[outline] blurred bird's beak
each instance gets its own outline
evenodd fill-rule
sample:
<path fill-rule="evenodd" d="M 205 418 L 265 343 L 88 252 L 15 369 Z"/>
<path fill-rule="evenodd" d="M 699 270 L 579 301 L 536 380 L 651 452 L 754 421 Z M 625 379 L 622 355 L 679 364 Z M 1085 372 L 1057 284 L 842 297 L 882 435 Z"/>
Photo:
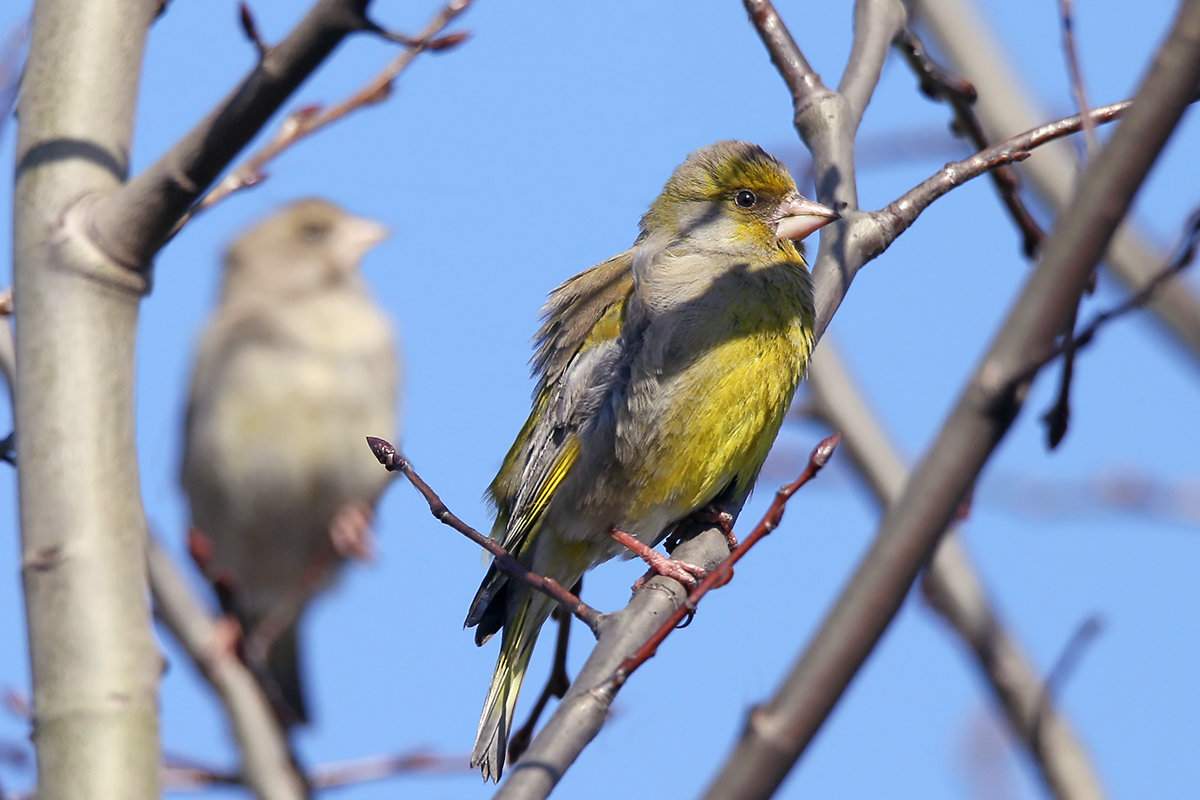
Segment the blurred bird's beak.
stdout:
<path fill-rule="evenodd" d="M 386 226 L 379 222 L 363 217 L 350 216 L 341 223 L 340 236 L 348 249 L 356 250 L 360 255 L 365 253 L 389 237 L 391 232 Z"/>
<path fill-rule="evenodd" d="M 780 217 L 776 225 L 776 237 L 782 239 L 801 240 L 833 221 L 840 219 L 840 215 L 828 207 L 799 195 L 795 195 L 783 201 L 779 209 Z"/>

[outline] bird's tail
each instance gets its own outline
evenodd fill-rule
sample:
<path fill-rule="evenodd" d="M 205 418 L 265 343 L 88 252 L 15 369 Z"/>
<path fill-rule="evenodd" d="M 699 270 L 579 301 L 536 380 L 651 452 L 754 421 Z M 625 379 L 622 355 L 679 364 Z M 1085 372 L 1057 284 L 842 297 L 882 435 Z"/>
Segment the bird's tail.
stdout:
<path fill-rule="evenodd" d="M 499 657 L 483 708 L 471 761 L 471 766 L 480 768 L 485 780 L 499 781 L 504 765 L 518 696 L 540 629 L 554 607 L 553 601 L 538 592 L 516 592 L 520 597 L 521 608 L 504 626 Z"/>
<path fill-rule="evenodd" d="M 297 624 L 295 620 L 271 637 L 264 652 L 256 639 L 263 617 L 242 613 L 237 616 L 243 630 L 250 639 L 244 640 L 246 665 L 256 677 L 280 723 L 286 729 L 309 722 L 300 661 L 301 655 Z"/>
<path fill-rule="evenodd" d="M 285 726 L 297 724 L 305 724 L 310 720 L 305 699 L 300 660 L 300 645 L 296 624 L 292 623 L 271 645 L 267 655 L 267 668 L 278 692 L 282 706 L 280 710 Z"/>

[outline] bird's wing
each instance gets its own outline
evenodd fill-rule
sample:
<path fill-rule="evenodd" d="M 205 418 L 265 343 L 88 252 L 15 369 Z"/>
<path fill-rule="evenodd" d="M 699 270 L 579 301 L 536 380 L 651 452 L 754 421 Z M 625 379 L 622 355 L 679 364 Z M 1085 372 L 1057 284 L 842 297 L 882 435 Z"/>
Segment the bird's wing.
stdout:
<path fill-rule="evenodd" d="M 531 412 L 488 490 L 498 510 L 493 534 L 512 555 L 520 557 L 533 540 L 546 507 L 579 458 L 579 428 L 596 414 L 610 390 L 620 358 L 620 333 L 627 300 L 633 286 L 628 252 L 597 265 L 556 288 L 543 310 L 544 324 L 538 333 L 534 367 L 540 381 Z M 468 614 L 467 627 L 478 624 L 477 640 L 484 640 L 503 623 L 503 604 L 492 607 L 506 581 L 494 565 L 484 580 Z"/>
<path fill-rule="evenodd" d="M 246 339 L 269 336 L 271 332 L 263 327 L 260 316 L 238 310 L 222 309 L 203 333 L 198 344 L 184 423 L 184 447 L 182 469 L 182 482 L 185 487 L 199 476 L 194 474 L 193 453 L 201 409 L 213 409 L 213 396 L 222 393 L 230 360 L 230 344 Z"/>
<path fill-rule="evenodd" d="M 601 345 L 615 343 L 619 335 L 625 302 L 633 288 L 631 268 L 632 251 L 626 251 L 568 280 L 553 291 L 542 311 L 543 323 L 535 338 L 536 350 L 532 363 L 537 383 L 532 411 L 507 454 L 497 475 L 489 488 L 489 495 L 499 511 L 494 535 L 505 537 L 519 494 L 534 500 L 547 489 L 552 491 L 557 482 L 531 495 L 530 480 L 534 475 L 562 477 L 575 458 L 575 444 L 560 441 L 560 458 L 542 465 L 543 469 L 531 469 L 532 442 L 536 442 L 535 429 L 540 421 L 545 423 L 548 409 L 557 423 L 571 416 L 573 401 L 579 400 L 571 390 L 583 382 L 581 378 L 597 366 L 596 352 L 572 366 L 577 358 Z M 572 381 L 561 380 L 571 366 Z M 553 433 L 555 429 L 550 428 L 540 434 Z M 542 455 L 547 455 L 543 442 Z"/>
<path fill-rule="evenodd" d="M 632 260 L 634 250 L 630 249 L 575 276 L 552 291 L 541 313 L 543 323 L 535 337 L 536 349 L 532 364 L 538 380 L 538 393 L 557 381 L 588 340 L 600 338 L 617 338 L 621 320 L 610 313 L 616 304 L 623 304 L 633 289 Z"/>

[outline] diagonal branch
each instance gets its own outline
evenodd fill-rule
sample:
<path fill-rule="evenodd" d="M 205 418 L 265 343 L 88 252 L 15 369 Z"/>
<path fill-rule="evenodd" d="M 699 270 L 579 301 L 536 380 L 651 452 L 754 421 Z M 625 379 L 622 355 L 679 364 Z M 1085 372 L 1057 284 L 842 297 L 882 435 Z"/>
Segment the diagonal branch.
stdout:
<path fill-rule="evenodd" d="M 951 74 L 929 57 L 921 40 L 911 29 L 906 29 L 897 39 L 897 46 L 912 70 L 917 74 L 922 92 L 929 98 L 947 102 L 954 111 L 953 130 L 969 139 L 977 150 L 985 150 L 990 143 L 974 108 L 979 96 L 974 85 Z M 1033 258 L 1044 245 L 1047 235 L 1031 214 L 1019 194 L 1020 183 L 1016 172 L 1011 167 L 999 167 L 990 173 L 994 185 L 1009 214 L 1022 234 L 1024 255 Z M 1096 123 L 1084 121 L 1086 125 Z"/>
<path fill-rule="evenodd" d="M 390 443 L 377 437 L 367 436 L 367 441 L 374 455 L 387 470 L 402 473 L 426 500 L 434 517 L 440 522 L 457 531 L 492 554 L 496 567 L 506 574 L 555 600 L 565 609 L 579 619 L 598 635 L 600 613 L 583 602 L 554 579 L 540 575 L 528 569 L 509 553 L 499 542 L 484 535 L 467 524 L 449 510 L 441 499 L 413 468 L 410 462 Z"/>
<path fill-rule="evenodd" d="M 453 0 L 440 9 L 416 37 L 400 37 L 394 33 L 389 38 L 400 40 L 406 48 L 365 85 L 346 99 L 328 108 L 308 106 L 291 113 L 280 126 L 274 138 L 227 176 L 192 207 L 179 221 L 172 232 L 172 237 L 197 214 L 210 208 L 233 193 L 256 185 L 266 178 L 265 167 L 289 147 L 354 112 L 382 102 L 390 96 L 395 81 L 421 53 L 441 51 L 452 48 L 466 40 L 468 34 L 460 33 L 440 36 L 441 32 L 470 5 L 471 0 Z M 243 11 L 243 20 L 248 19 Z"/>
<path fill-rule="evenodd" d="M 268 49 L 243 82 L 202 121 L 148 169 L 115 191 L 96 200 L 88 227 L 96 245 L 113 260 L 129 269 L 146 270 L 157 252 L 169 238 L 178 221 L 297 88 L 350 33 L 373 29 L 364 13 L 369 0 L 319 0 L 281 44 Z"/>
<path fill-rule="evenodd" d="M 788 499 L 823 468 L 840 439 L 835 433 L 815 446 L 805 471 L 799 478 L 781 489 L 758 525 L 732 553 L 728 549 L 723 531 L 704 523 L 695 537 L 686 540 L 671 552 L 673 557 L 708 570 L 709 574 L 689 595 L 677 581 L 658 575 L 636 592 L 626 609 L 600 619 L 599 642 L 544 729 L 539 733 L 498 791 L 496 798 L 546 798 L 566 770 L 601 729 L 619 689 L 635 669 L 655 654 L 657 646 L 696 609 L 696 603 L 710 590 L 724 584 L 731 578 L 733 565 L 753 546 L 778 526 Z"/>
<path fill-rule="evenodd" d="M 733 568 L 748 552 L 751 548 L 777 528 L 781 521 L 787 503 L 798 490 L 814 478 L 827 463 L 840 441 L 840 434 L 835 433 L 821 441 L 812 451 L 806 468 L 795 480 L 777 490 L 774 500 L 762 519 L 737 547 L 688 594 L 687 601 L 664 619 L 658 630 L 633 654 L 621 662 L 610 680 L 613 693 L 625 683 L 635 670 L 655 655 L 657 648 L 673 631 L 686 623 L 695 612 L 700 600 L 711 590 L 727 584 L 733 578 Z"/>
<path fill-rule="evenodd" d="M 1018 81 L 1017 72 L 1005 57 L 993 35 L 969 3 L 958 0 L 913 0 L 911 7 L 914 19 L 929 29 L 940 50 L 954 63 L 955 69 L 973 82 L 980 92 L 976 110 L 987 133 L 992 139 L 1001 139 L 1038 124 L 1045 116 L 1027 89 Z M 1071 204 L 1077 166 L 1076 154 L 1066 143 L 1045 148 L 1039 157 L 1023 164 L 1020 170 L 1047 205 L 1060 214 Z M 1149 281 L 1163 259 L 1133 222 L 1128 221 L 1115 233 L 1105 257 L 1106 268 L 1133 292 Z M 1192 364 L 1200 367 L 1200 295 L 1182 285 L 1170 292 L 1159 293 L 1148 305 L 1175 342 L 1187 351 Z"/>
<path fill-rule="evenodd" d="M 170 631 L 217 694 L 224 708 L 242 759 L 241 774 L 236 779 L 252 790 L 257 797 L 277 800 L 305 798 L 307 792 L 305 781 L 296 768 L 286 736 L 259 682 L 231 648 L 223 645 L 219 627 L 196 598 L 162 546 L 153 537 L 149 540 L 148 571 L 156 615 Z"/>
<path fill-rule="evenodd" d="M 1144 178 L 1181 117 L 1200 78 L 1200 0 L 1185 0 L 1137 95 L 1137 100 L 1114 134 L 1104 153 L 1092 162 L 1081 180 L 1074 204 L 1060 220 L 1046 252 L 932 446 L 916 468 L 900 499 L 889 507 L 871 547 L 811 643 L 773 698 L 750 717 L 749 730 L 709 789 L 706 797 L 766 797 L 777 788 L 813 737 L 896 614 L 921 567 L 927 561 L 982 468 L 1018 414 L 1029 385 L 1011 381 L 1031 356 L 1049 351 Z M 759 793 L 736 793 L 747 777 L 739 773 L 742 764 L 754 766 Z"/>
<path fill-rule="evenodd" d="M 931 607 L 943 617 L 975 658 L 981 675 L 1052 795 L 1059 798 L 1102 797 L 1101 785 L 1087 754 L 1070 725 L 1054 705 L 1036 671 L 994 607 L 960 539 L 951 528 L 943 538 L 923 575 L 922 589 Z M 901 496 L 909 471 L 851 376 L 833 341 L 827 336 L 814 357 L 808 379 L 815 415 L 844 432 L 847 454 L 883 509 Z"/>

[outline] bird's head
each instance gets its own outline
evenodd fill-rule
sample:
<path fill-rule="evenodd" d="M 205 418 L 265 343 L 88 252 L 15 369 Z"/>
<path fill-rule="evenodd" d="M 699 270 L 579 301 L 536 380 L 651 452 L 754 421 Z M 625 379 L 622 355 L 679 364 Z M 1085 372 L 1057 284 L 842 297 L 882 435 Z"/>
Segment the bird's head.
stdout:
<path fill-rule="evenodd" d="M 797 242 L 839 217 L 834 211 L 799 194 L 794 181 L 784 165 L 757 145 L 728 139 L 694 151 L 677 169 L 641 221 L 643 235 L 665 234 L 673 238 L 687 236 L 708 249 L 727 250 L 791 248 Z"/>
<path fill-rule="evenodd" d="M 352 215 L 327 200 L 310 198 L 295 202 L 257 225 L 234 242 L 227 252 L 225 281 L 226 293 L 235 288 L 291 296 L 359 280 L 359 265 L 366 252 L 387 237 L 388 229 L 380 223 Z"/>

